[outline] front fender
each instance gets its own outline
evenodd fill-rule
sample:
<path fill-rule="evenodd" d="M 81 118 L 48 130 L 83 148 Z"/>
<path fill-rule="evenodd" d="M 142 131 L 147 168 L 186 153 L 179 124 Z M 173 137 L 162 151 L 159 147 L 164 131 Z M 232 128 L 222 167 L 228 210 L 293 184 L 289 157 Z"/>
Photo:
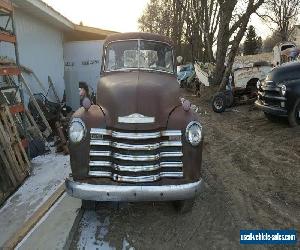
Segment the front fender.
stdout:
<path fill-rule="evenodd" d="M 70 160 L 73 178 L 76 180 L 84 178 L 88 175 L 89 167 L 90 138 L 90 132 L 91 128 L 106 128 L 105 116 L 101 108 L 96 105 L 92 105 L 88 111 L 87 111 L 82 107 L 75 112 L 72 118 L 79 118 L 85 123 L 86 129 L 86 135 L 82 142 L 77 144 L 69 142 Z"/>
<path fill-rule="evenodd" d="M 183 154 L 184 178 L 190 181 L 195 181 L 201 179 L 202 152 L 203 146 L 203 134 L 202 137 L 202 141 L 197 147 L 193 146 L 187 141 L 185 136 L 186 130 L 187 125 L 192 121 L 196 121 L 201 123 L 198 116 L 191 110 L 187 112 L 183 110 L 183 106 L 179 106 L 170 114 L 167 127 L 168 130 L 182 130 L 182 142 L 183 148 L 182 146 Z"/>
<path fill-rule="evenodd" d="M 293 81 L 287 82 L 287 101 L 287 106 L 288 110 L 292 110 L 296 102 L 300 97 L 300 80 L 295 80 Z"/>

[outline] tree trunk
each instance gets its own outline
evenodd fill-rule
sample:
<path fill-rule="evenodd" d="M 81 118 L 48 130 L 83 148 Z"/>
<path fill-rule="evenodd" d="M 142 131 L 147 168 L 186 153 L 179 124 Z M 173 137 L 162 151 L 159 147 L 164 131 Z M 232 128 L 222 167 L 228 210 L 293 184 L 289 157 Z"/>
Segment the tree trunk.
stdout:
<path fill-rule="evenodd" d="M 232 13 L 237 3 L 237 0 L 228 0 L 224 2 L 220 2 L 220 19 L 218 36 L 217 43 L 216 64 L 215 70 L 213 75 L 214 83 L 216 84 L 220 84 L 222 80 L 225 67 L 224 65 L 231 35 L 230 32 L 230 22 L 232 17 Z"/>
<path fill-rule="evenodd" d="M 240 23 L 239 27 L 240 27 L 238 32 L 235 38 L 234 38 L 230 52 L 228 56 L 227 68 L 226 69 L 221 83 L 219 89 L 221 91 L 225 89 L 227 82 L 227 80 L 231 74 L 234 61 L 236 55 L 239 50 L 239 46 L 242 39 L 246 31 L 250 18 L 250 17 L 258 8 L 264 1 L 265 0 L 260 0 L 255 4 L 249 2 L 246 13 L 243 16 L 239 21 Z"/>

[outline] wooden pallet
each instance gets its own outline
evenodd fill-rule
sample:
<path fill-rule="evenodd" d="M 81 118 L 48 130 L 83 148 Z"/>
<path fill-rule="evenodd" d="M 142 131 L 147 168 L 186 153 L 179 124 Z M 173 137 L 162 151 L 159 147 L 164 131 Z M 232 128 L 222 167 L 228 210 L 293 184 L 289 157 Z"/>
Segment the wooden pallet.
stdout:
<path fill-rule="evenodd" d="M 0 180 L 1 178 L 0 187 L 0 197 L 5 197 L 18 187 L 30 173 L 31 166 L 26 153 L 23 146 L 16 127 L 15 122 L 9 109 L 7 105 L 0 108 L 0 174 Z"/>
<path fill-rule="evenodd" d="M 37 124 L 29 111 L 25 108 L 23 104 L 19 103 L 19 104 L 14 105 L 9 108 L 12 115 L 14 119 L 16 124 L 20 124 L 18 125 L 22 127 L 26 127 L 22 129 L 26 129 L 27 135 L 29 137 L 43 140 L 43 138 L 47 139 L 47 136 L 42 133 L 39 128 Z"/>

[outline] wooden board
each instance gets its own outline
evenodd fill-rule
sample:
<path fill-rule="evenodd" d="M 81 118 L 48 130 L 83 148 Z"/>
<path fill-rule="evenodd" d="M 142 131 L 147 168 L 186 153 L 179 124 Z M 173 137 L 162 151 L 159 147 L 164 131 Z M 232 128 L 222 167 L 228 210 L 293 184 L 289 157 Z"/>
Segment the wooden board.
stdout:
<path fill-rule="evenodd" d="M 14 9 L 13 8 L 12 4 L 10 0 L 0 0 L 0 10 L 8 12 L 10 12 Z"/>
<path fill-rule="evenodd" d="M 1 66 L 0 69 L 0 74 L 1 76 L 8 75 L 19 75 L 21 72 L 19 68 L 15 66 Z"/>
<path fill-rule="evenodd" d="M 9 34 L 5 32 L 0 32 L 0 41 L 2 41 L 12 43 L 16 43 L 16 36 Z"/>
<path fill-rule="evenodd" d="M 14 233 L 14 234 L 2 247 L 5 249 L 14 249 L 30 231 L 40 220 L 55 203 L 64 193 L 65 191 L 65 187 L 64 183 L 59 186 L 59 187 L 45 203 L 27 220 L 18 231 Z"/>

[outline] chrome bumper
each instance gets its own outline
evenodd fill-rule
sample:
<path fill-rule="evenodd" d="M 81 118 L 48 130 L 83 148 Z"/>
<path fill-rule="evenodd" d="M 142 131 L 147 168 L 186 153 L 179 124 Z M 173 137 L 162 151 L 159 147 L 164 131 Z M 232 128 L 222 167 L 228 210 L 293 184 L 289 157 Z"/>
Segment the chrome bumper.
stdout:
<path fill-rule="evenodd" d="M 136 185 L 132 186 L 116 185 L 94 185 L 85 183 L 81 183 L 73 181 L 72 179 L 68 178 L 65 182 L 67 193 L 71 196 L 84 200 L 105 201 L 121 201 L 126 202 L 149 201 L 161 201 L 184 200 L 194 198 L 198 192 L 200 192 L 203 187 L 204 183 L 202 179 L 200 181 L 192 183 L 176 185 L 147 186 Z"/>
<path fill-rule="evenodd" d="M 271 106 L 264 105 L 260 100 L 257 100 L 255 103 L 256 107 L 260 109 L 264 112 L 278 116 L 287 116 L 288 113 L 286 109 L 284 108 L 275 107 Z"/>

